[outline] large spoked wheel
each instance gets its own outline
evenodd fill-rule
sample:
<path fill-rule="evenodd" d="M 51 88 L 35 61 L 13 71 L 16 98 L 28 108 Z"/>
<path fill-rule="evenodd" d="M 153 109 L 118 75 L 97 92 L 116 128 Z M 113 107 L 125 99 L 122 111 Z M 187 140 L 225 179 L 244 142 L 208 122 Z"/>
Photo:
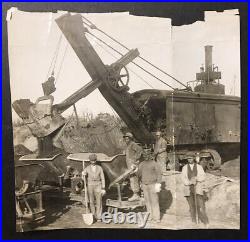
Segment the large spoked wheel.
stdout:
<path fill-rule="evenodd" d="M 129 74 L 128 69 L 124 66 L 120 65 L 116 65 L 118 66 L 114 66 L 110 71 L 109 76 L 109 83 L 112 88 L 116 91 L 121 92 L 119 91 L 124 91 L 124 90 L 128 91 L 129 89 L 128 85 L 129 81 Z"/>

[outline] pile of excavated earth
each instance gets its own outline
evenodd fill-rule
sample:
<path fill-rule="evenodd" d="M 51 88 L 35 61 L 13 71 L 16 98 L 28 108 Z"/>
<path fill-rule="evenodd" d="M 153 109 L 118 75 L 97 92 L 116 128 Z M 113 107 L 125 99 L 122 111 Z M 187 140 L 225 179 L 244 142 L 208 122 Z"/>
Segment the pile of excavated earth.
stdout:
<path fill-rule="evenodd" d="M 240 218 L 240 183 L 239 179 L 233 179 L 223 176 L 217 176 L 207 173 L 206 176 L 206 182 L 203 184 L 207 191 L 206 195 L 207 199 L 206 204 L 206 209 L 210 222 L 212 223 L 216 221 L 225 221 L 229 222 L 233 224 L 239 224 Z M 163 177 L 163 188 L 160 194 L 160 201 L 162 212 L 165 213 L 180 216 L 189 216 L 189 210 L 187 201 L 186 201 L 182 191 L 183 187 L 181 178 L 181 174 L 179 172 L 169 171 L 169 174 Z"/>
<path fill-rule="evenodd" d="M 103 114 L 89 121 L 80 120 L 78 126 L 74 119 L 66 128 L 61 138 L 61 143 L 64 149 L 69 153 L 82 152 L 95 152 L 104 153 L 109 156 L 121 153 L 124 147 L 121 129 L 121 121 L 110 115 Z M 240 214 L 240 183 L 239 178 L 240 162 L 238 158 L 222 165 L 220 174 L 215 175 L 207 173 L 207 177 L 205 186 L 207 189 L 207 197 L 206 208 L 210 221 L 228 221 L 239 226 Z M 189 216 L 188 204 L 183 196 L 181 176 L 179 172 L 171 171 L 163 178 L 163 189 L 160 194 L 160 201 L 161 209 L 163 214 L 173 215 L 177 215 L 180 219 L 184 216 Z M 17 157 L 29 152 L 33 152 L 37 150 L 37 142 L 30 132 L 28 128 L 24 126 L 14 127 L 14 149 Z"/>
<path fill-rule="evenodd" d="M 70 153 L 83 152 L 93 152 L 104 153 L 109 156 L 112 156 L 116 154 L 121 153 L 124 148 L 124 145 L 122 133 L 120 129 L 121 127 L 121 121 L 110 115 L 106 114 L 102 114 L 97 116 L 96 118 L 89 121 L 80 120 L 79 125 L 73 125 L 66 128 L 64 134 L 61 138 L 62 143 L 65 150 Z"/>

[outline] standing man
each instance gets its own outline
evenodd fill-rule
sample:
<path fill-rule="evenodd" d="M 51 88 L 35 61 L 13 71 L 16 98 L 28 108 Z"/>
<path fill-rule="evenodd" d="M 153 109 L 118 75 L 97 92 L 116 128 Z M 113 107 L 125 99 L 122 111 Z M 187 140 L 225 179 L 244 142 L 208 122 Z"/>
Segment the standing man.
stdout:
<path fill-rule="evenodd" d="M 200 165 L 201 165 L 204 171 L 206 171 L 207 167 L 206 168 L 207 164 L 206 160 L 201 160 L 200 157 L 200 153 L 197 152 L 195 158 L 195 162 Z"/>
<path fill-rule="evenodd" d="M 149 219 L 155 221 L 153 222 L 159 223 L 160 221 L 160 214 L 159 199 L 158 192 L 160 192 L 161 182 L 161 168 L 159 164 L 153 160 L 150 149 L 148 149 L 143 151 L 143 162 L 139 164 L 138 172 L 138 176 L 141 181 L 147 210 L 150 214 L 150 215 Z"/>
<path fill-rule="evenodd" d="M 126 145 L 125 153 L 126 155 L 126 162 L 128 169 L 132 168 L 136 168 L 139 164 L 142 153 L 142 148 L 133 141 L 133 137 L 132 133 L 127 132 L 123 137 L 125 141 Z M 128 199 L 128 201 L 132 201 L 139 200 L 140 198 L 139 193 L 140 189 L 139 184 L 138 177 L 136 173 L 135 173 L 130 176 L 130 185 L 131 189 L 133 192 L 133 196 Z"/>
<path fill-rule="evenodd" d="M 161 133 L 162 132 L 158 131 L 156 133 L 156 141 L 154 149 L 155 160 L 160 165 L 162 173 L 164 173 L 166 171 L 167 165 L 167 142 L 162 136 L 161 138 Z"/>
<path fill-rule="evenodd" d="M 102 197 L 105 193 L 105 180 L 103 171 L 102 167 L 96 164 L 97 158 L 96 154 L 91 154 L 89 155 L 90 165 L 85 168 L 82 173 L 83 176 L 87 176 L 87 183 L 88 193 L 90 204 L 90 209 L 92 214 L 94 215 L 98 222 L 101 221 L 102 211 Z"/>
<path fill-rule="evenodd" d="M 205 205 L 203 183 L 205 180 L 205 173 L 201 165 L 195 163 L 196 157 L 193 153 L 188 153 L 187 156 L 188 164 L 185 165 L 182 170 L 182 180 L 184 184 L 184 189 L 183 191 L 189 205 L 192 222 L 197 223 L 199 219 L 207 228 L 209 223 L 207 215 L 205 209 Z"/>

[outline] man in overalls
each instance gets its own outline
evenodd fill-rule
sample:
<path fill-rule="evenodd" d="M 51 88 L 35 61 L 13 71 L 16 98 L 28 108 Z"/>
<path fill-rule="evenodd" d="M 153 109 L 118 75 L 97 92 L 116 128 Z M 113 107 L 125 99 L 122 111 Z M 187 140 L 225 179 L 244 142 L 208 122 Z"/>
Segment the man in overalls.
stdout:
<path fill-rule="evenodd" d="M 126 162 L 128 169 L 138 167 L 142 153 L 143 149 L 133 141 L 133 136 L 132 134 L 128 132 L 123 136 L 126 144 L 127 146 L 125 150 L 126 158 Z M 128 199 L 128 201 L 132 201 L 139 200 L 140 198 L 139 194 L 140 188 L 137 174 L 135 173 L 130 176 L 130 185 L 132 192 L 133 190 L 133 195 L 132 197 Z"/>

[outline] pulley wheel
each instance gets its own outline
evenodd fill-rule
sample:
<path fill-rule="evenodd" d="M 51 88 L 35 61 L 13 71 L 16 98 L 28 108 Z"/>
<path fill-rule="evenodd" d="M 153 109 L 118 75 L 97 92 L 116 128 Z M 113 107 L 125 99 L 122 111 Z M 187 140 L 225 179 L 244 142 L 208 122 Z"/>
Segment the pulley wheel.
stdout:
<path fill-rule="evenodd" d="M 108 82 L 113 89 L 118 92 L 126 90 L 127 92 L 129 89 L 128 85 L 129 81 L 129 74 L 128 70 L 125 66 L 121 65 L 117 65 L 111 68 L 109 73 Z"/>

